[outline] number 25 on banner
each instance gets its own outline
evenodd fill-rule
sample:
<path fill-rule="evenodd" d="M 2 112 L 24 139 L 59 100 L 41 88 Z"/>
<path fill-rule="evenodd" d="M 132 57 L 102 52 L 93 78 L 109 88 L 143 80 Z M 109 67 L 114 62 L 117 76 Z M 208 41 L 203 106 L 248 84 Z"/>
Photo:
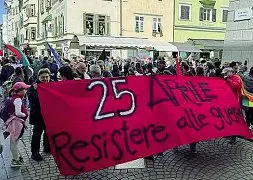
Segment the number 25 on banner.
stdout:
<path fill-rule="evenodd" d="M 102 120 L 107 118 L 111 118 L 116 116 L 114 112 L 110 112 L 104 113 L 102 111 L 104 105 L 107 99 L 108 95 L 108 84 L 104 81 L 99 80 L 97 81 L 93 81 L 89 84 L 88 85 L 87 89 L 88 91 L 92 91 L 96 86 L 101 86 L 103 90 L 102 96 L 100 102 L 97 107 L 96 110 L 96 112 L 94 116 L 94 120 Z M 126 79 L 119 79 L 115 80 L 111 80 L 113 91 L 114 95 L 116 99 L 120 99 L 123 95 L 129 95 L 131 98 L 131 106 L 129 109 L 125 110 L 117 110 L 118 117 L 119 116 L 128 116 L 134 113 L 136 108 L 136 99 L 134 93 L 128 90 L 120 90 L 122 91 L 117 90 L 118 84 L 122 83 L 126 83 Z"/>

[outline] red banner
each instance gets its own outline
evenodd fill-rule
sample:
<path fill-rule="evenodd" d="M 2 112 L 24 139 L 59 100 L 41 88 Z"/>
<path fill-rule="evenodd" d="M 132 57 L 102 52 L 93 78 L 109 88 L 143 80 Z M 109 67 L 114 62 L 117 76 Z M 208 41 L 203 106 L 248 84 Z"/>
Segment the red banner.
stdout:
<path fill-rule="evenodd" d="M 84 172 L 101 169 L 118 164 L 144 157 L 179 146 L 195 142 L 204 141 L 213 138 L 236 135 L 251 138 L 252 136 L 242 116 L 239 104 L 235 96 L 230 88 L 223 79 L 215 78 L 172 76 L 139 76 L 135 77 L 108 79 L 99 79 L 79 81 L 72 81 L 58 82 L 40 85 L 38 89 L 41 106 L 53 155 L 53 156 L 62 175 L 75 175 Z"/>

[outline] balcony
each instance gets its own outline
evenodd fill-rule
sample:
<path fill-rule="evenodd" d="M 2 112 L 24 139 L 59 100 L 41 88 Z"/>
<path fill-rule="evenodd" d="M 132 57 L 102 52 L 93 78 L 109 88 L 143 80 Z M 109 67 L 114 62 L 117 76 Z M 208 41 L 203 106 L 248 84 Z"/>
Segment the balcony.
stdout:
<path fill-rule="evenodd" d="M 204 8 L 214 8 L 215 5 L 217 0 L 202 0 L 198 1 L 203 5 Z"/>

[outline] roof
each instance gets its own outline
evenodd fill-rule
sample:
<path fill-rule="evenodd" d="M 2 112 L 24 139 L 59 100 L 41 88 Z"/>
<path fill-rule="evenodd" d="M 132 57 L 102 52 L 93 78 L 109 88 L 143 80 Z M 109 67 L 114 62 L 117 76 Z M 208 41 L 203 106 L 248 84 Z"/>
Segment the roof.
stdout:
<path fill-rule="evenodd" d="M 204 39 L 190 39 L 189 42 L 190 42 L 197 47 L 202 50 L 202 49 L 205 50 L 209 49 L 210 50 L 218 50 L 223 49 L 224 45 L 224 40 L 220 40 Z"/>
<path fill-rule="evenodd" d="M 45 23 L 49 21 L 52 21 L 52 15 L 48 15 L 42 22 L 43 23 Z"/>

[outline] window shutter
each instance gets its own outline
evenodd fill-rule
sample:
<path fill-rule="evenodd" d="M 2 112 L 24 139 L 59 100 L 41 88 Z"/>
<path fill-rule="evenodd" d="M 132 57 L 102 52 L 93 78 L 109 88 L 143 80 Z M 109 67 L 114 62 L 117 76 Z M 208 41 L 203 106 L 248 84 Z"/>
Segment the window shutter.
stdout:
<path fill-rule="evenodd" d="M 135 32 L 139 32 L 140 31 L 140 27 L 138 26 L 140 26 L 139 21 L 139 17 L 137 16 L 135 16 Z"/>
<path fill-rule="evenodd" d="M 110 16 L 106 16 L 106 30 L 105 34 L 108 35 L 110 35 Z"/>
<path fill-rule="evenodd" d="M 212 22 L 216 22 L 216 9 L 212 9 Z"/>
<path fill-rule="evenodd" d="M 83 16 L 83 22 L 84 34 L 86 34 L 87 33 L 86 28 L 86 13 L 84 13 Z"/>
<path fill-rule="evenodd" d="M 200 7 L 200 11 L 198 12 L 200 12 L 199 16 L 199 20 L 202 21 L 203 21 L 204 17 L 204 8 L 202 7 Z"/>
<path fill-rule="evenodd" d="M 66 34 L 65 33 L 65 26 L 64 19 L 64 15 L 62 13 L 62 35 Z"/>
<path fill-rule="evenodd" d="M 93 26 L 93 34 L 98 35 L 99 35 L 99 15 L 94 15 L 93 18 L 94 25 Z"/>

